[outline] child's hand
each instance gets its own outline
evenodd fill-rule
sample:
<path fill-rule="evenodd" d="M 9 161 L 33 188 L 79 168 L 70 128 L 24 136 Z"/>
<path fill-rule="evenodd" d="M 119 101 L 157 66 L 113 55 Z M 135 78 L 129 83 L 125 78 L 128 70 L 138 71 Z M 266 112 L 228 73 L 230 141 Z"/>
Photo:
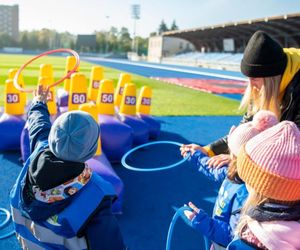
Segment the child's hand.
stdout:
<path fill-rule="evenodd" d="M 188 153 L 191 153 L 192 156 L 196 151 L 200 151 L 204 153 L 205 154 L 207 154 L 206 150 L 202 147 L 196 144 L 190 144 L 186 145 L 184 144 L 180 147 L 181 155 L 184 157 L 186 157 Z"/>
<path fill-rule="evenodd" d="M 194 211 L 185 210 L 184 213 L 184 214 L 191 222 L 195 216 L 199 213 L 200 209 L 195 206 L 192 202 L 189 202 L 188 206 Z"/>
<path fill-rule="evenodd" d="M 209 167 L 216 168 L 217 168 L 217 169 L 229 164 L 231 159 L 229 154 L 219 154 L 221 155 L 217 155 L 210 158 L 207 162 Z"/>
<path fill-rule="evenodd" d="M 33 95 L 35 100 L 38 101 L 42 102 L 47 103 L 48 98 L 49 90 L 48 88 L 44 89 L 42 85 L 38 85 L 36 90 L 34 90 Z"/>

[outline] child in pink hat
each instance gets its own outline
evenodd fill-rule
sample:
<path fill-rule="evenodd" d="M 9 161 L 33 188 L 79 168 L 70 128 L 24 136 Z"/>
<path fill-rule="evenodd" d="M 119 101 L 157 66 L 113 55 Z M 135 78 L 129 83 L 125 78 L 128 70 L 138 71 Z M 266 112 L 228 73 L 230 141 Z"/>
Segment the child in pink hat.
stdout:
<path fill-rule="evenodd" d="M 208 162 L 210 158 L 200 151 L 196 151 L 190 148 L 181 147 L 181 152 L 184 157 L 188 152 L 192 153 L 189 159 L 192 165 L 198 168 L 198 171 L 202 173 L 210 179 L 220 183 L 222 182 L 218 195 L 213 212 L 213 216 L 211 217 L 201 209 L 197 208 L 193 203 L 189 202 L 189 208 L 182 213 L 182 218 L 192 227 L 211 240 L 215 249 L 225 249 L 232 240 L 234 235 L 234 230 L 237 224 L 242 206 L 248 195 L 248 192 L 243 182 L 237 173 L 236 164 L 236 159 L 242 146 L 248 141 L 266 129 L 278 123 L 275 113 L 263 110 L 258 112 L 254 117 L 252 121 L 231 129 L 228 139 L 228 143 L 231 153 L 231 160 L 229 167 L 225 166 L 218 169 L 209 167 Z"/>
<path fill-rule="evenodd" d="M 295 123 L 288 121 L 284 121 L 265 131 L 248 141 L 242 149 L 237 158 L 237 168 L 240 178 L 245 182 L 249 192 L 249 196 L 245 204 L 238 228 L 238 235 L 239 239 L 234 240 L 228 247 L 228 249 L 245 249 L 245 245 L 249 249 L 267 249 L 271 250 L 280 249 L 300 249 L 300 132 Z"/>

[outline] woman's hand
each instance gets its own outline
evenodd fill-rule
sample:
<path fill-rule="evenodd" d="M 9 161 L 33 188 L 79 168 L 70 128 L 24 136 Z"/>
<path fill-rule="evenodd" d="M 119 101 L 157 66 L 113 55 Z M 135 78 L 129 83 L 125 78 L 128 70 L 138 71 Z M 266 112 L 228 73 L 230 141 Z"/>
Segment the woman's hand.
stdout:
<path fill-rule="evenodd" d="M 39 84 L 40 85 L 38 85 L 36 90 L 34 90 L 33 95 L 35 100 L 38 101 L 45 103 L 47 103 L 48 98 L 49 90 L 48 88 L 44 88 L 43 86 Z"/>
<path fill-rule="evenodd" d="M 207 154 L 206 150 L 202 147 L 196 144 L 184 144 L 180 147 L 181 155 L 184 157 L 186 157 L 189 152 L 192 156 L 196 151 L 200 151 L 207 155 Z"/>
<path fill-rule="evenodd" d="M 231 159 L 229 154 L 219 154 L 221 155 L 217 155 L 210 158 L 207 162 L 209 166 L 209 167 L 216 168 L 220 168 L 224 166 L 224 165 L 228 165 L 229 164 Z"/>
<path fill-rule="evenodd" d="M 199 214 L 200 209 L 195 206 L 192 202 L 189 202 L 188 205 L 192 210 L 193 211 L 186 210 L 184 211 L 184 215 L 191 221 L 192 221 L 194 217 L 198 214 Z"/>

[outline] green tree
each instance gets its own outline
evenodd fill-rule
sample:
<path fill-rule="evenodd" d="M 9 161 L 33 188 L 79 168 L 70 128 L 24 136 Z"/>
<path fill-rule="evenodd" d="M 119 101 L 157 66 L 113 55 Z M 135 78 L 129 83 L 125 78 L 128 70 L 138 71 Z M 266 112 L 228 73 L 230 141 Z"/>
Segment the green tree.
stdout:
<path fill-rule="evenodd" d="M 26 31 L 22 32 L 20 34 L 20 46 L 24 49 L 29 49 L 30 47 L 28 37 L 28 32 Z"/>
<path fill-rule="evenodd" d="M 16 46 L 17 44 L 15 40 L 14 42 L 14 39 L 6 33 L 2 32 L 4 33 L 0 33 L 0 46 L 1 48 L 4 47 Z"/>
<path fill-rule="evenodd" d="M 131 46 L 132 40 L 129 33 L 128 28 L 122 27 L 119 33 L 118 39 L 119 47 L 119 52 L 123 53 L 131 50 Z"/>
<path fill-rule="evenodd" d="M 179 29 L 177 25 L 175 20 L 172 21 L 174 22 L 172 22 L 170 30 L 178 30 Z"/>
<path fill-rule="evenodd" d="M 165 20 L 162 20 L 159 26 L 158 33 L 161 34 L 164 32 L 168 31 L 169 30 L 165 22 L 163 21 Z"/>
<path fill-rule="evenodd" d="M 141 55 L 145 55 L 146 57 L 148 50 L 148 38 L 143 38 L 138 36 L 137 38 L 136 36 L 136 40 L 138 44 L 138 54 Z"/>

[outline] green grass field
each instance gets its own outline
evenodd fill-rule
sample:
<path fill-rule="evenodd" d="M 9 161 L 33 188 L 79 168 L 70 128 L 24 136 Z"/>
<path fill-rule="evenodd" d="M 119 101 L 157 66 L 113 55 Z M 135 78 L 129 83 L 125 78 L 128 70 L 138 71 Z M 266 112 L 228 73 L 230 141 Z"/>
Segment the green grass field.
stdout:
<path fill-rule="evenodd" d="M 153 94 L 153 99 L 151 112 L 153 115 L 170 116 L 197 115 L 241 115 L 238 111 L 238 101 L 233 100 L 202 92 L 170 84 L 136 75 L 132 75 L 132 82 L 136 84 L 138 91 L 142 86 L 146 85 L 152 88 Z M 65 58 L 61 57 L 48 56 L 37 60 L 26 68 L 23 73 L 26 86 L 34 86 L 36 85 L 39 73 L 39 65 L 43 63 L 52 64 L 54 71 L 54 76 L 57 81 L 60 78 L 64 75 L 65 67 Z M 9 69 L 19 67 L 33 56 L 21 55 L 14 55 L 0 54 L 0 106 L 3 106 L 4 98 L 4 85 Z M 110 68 L 104 68 L 104 74 L 105 78 L 113 80 L 116 87 L 119 75 L 119 74 L 123 72 Z M 93 64 L 85 62 L 81 62 L 80 67 L 80 72 L 84 73 L 88 79 Z"/>

